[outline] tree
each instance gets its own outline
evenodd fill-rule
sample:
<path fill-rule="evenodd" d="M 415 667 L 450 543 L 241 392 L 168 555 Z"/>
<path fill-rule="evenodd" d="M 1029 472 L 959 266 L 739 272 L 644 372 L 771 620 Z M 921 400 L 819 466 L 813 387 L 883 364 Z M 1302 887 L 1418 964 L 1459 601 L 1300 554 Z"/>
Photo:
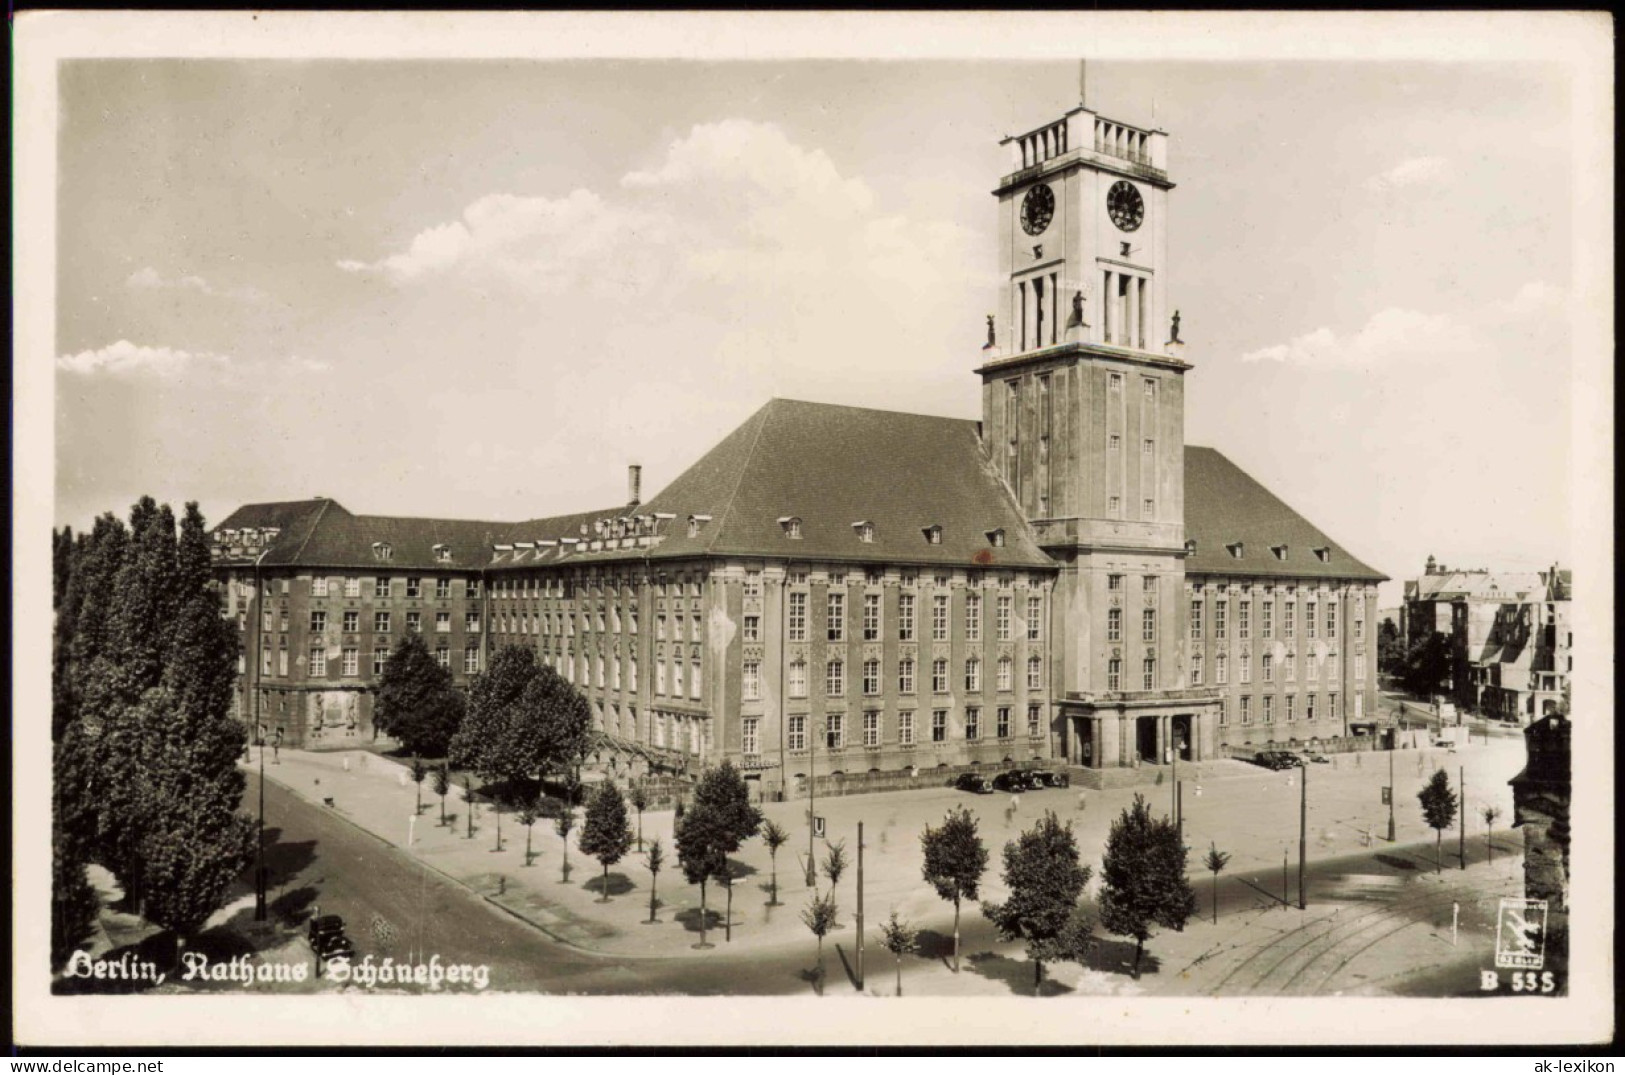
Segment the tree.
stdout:
<path fill-rule="evenodd" d="M 1454 823 L 1457 816 L 1458 797 L 1451 787 L 1447 771 L 1443 769 L 1437 769 L 1418 795 L 1425 822 L 1436 831 L 1436 863 L 1438 871 L 1442 871 L 1442 833 Z"/>
<path fill-rule="evenodd" d="M 843 840 L 829 843 L 820 869 L 829 883 L 831 892 L 834 892 L 849 863 Z M 838 928 L 838 923 L 833 928 Z"/>
<path fill-rule="evenodd" d="M 1042 983 L 1044 962 L 1082 958 L 1087 947 L 1091 925 L 1079 912 L 1079 900 L 1092 872 L 1080 863 L 1077 844 L 1069 822 L 1061 823 L 1053 811 L 1046 811 L 1033 827 L 1005 845 L 1003 877 L 1010 896 L 1001 904 L 983 902 L 983 912 L 995 926 L 1002 940 L 1022 940 L 1035 969 L 1034 990 Z"/>
<path fill-rule="evenodd" d="M 96 836 L 96 814 L 89 808 L 93 758 L 81 723 L 71 723 L 53 748 L 52 793 L 52 888 L 51 955 L 53 967 L 60 967 L 92 932 L 99 908 L 99 899 L 86 874 L 86 864 Z"/>
<path fill-rule="evenodd" d="M 738 771 L 726 759 L 721 765 L 706 771 L 695 787 L 692 804 L 675 827 L 679 862 L 688 883 L 699 885 L 701 890 L 700 947 L 707 947 L 705 929 L 707 922 L 706 883 L 714 878 L 731 883 L 731 872 L 727 867 L 727 856 L 737 851 L 741 844 L 760 830 L 762 813 L 750 803 L 748 789 Z"/>
<path fill-rule="evenodd" d="M 1402 686 L 1410 693 L 1422 697 L 1430 697 L 1440 692 L 1445 682 L 1451 677 L 1452 667 L 1451 643 L 1448 636 L 1440 632 L 1431 632 L 1415 640 L 1405 654 L 1399 665 L 1399 675 Z"/>
<path fill-rule="evenodd" d="M 422 635 L 409 631 L 397 643 L 387 659 L 378 683 L 374 714 L 375 725 L 383 732 L 399 740 L 404 748 L 414 753 L 434 757 L 446 757 L 462 721 L 465 704 L 463 694 L 454 687 L 450 670 L 441 666 L 431 653 Z"/>
<path fill-rule="evenodd" d="M 464 718 L 449 745 L 449 759 L 458 766 L 495 774 L 530 775 L 518 773 L 510 751 L 511 723 L 519 699 L 535 674 L 536 658 L 533 649 L 507 644 L 495 649 L 485 669 L 470 682 Z"/>
<path fill-rule="evenodd" d="M 646 858 L 646 867 L 651 875 L 650 916 L 649 923 L 657 923 L 656 912 L 657 908 L 656 887 L 658 875 L 664 865 L 664 851 L 660 840 L 657 836 L 651 842 L 645 854 Z"/>
<path fill-rule="evenodd" d="M 561 876 L 561 883 L 568 883 L 569 877 L 568 845 L 570 833 L 574 830 L 576 820 L 573 804 L 573 794 L 566 797 L 556 809 L 554 828 L 562 843 Z"/>
<path fill-rule="evenodd" d="M 882 946 L 894 956 L 896 967 L 896 977 L 897 995 L 902 996 L 901 960 L 903 955 L 913 951 L 917 946 L 917 931 L 908 921 L 900 919 L 895 908 L 891 912 L 888 920 L 882 924 Z"/>
<path fill-rule="evenodd" d="M 508 645 L 497 649 L 486 670 L 470 686 L 467 717 L 450 747 L 454 762 L 480 770 L 493 784 L 538 781 L 555 772 L 573 773 L 586 753 L 591 734 L 591 710 L 583 695 L 549 666 L 537 660 L 533 649 Z"/>
<path fill-rule="evenodd" d="M 1218 876 L 1226 867 L 1231 857 L 1229 853 L 1219 851 L 1214 843 L 1210 843 L 1210 849 L 1204 860 L 1204 865 L 1213 875 L 1213 920 L 1216 924 L 1218 920 L 1217 906 L 1218 902 Z"/>
<path fill-rule="evenodd" d="M 1196 907 L 1195 895 L 1186 876 L 1186 851 L 1176 825 L 1166 817 L 1153 819 L 1143 795 L 1136 794 L 1134 801 L 1111 825 L 1102 865 L 1101 924 L 1111 933 L 1136 939 L 1133 975 L 1138 980 L 1144 945 L 1154 925 L 1180 931 Z"/>
<path fill-rule="evenodd" d="M 473 824 L 475 804 L 475 796 L 472 786 L 472 777 L 465 773 L 462 779 L 463 799 L 467 808 L 467 839 L 472 839 L 474 828 Z"/>
<path fill-rule="evenodd" d="M 422 809 L 421 793 L 423 784 L 428 773 L 428 769 L 421 757 L 414 755 L 410 770 L 410 776 L 416 787 L 416 795 L 415 816 L 421 815 Z"/>
<path fill-rule="evenodd" d="M 1501 815 L 1501 809 L 1494 805 L 1484 805 L 1481 810 L 1481 816 L 1486 826 L 1486 845 L 1488 862 L 1493 862 L 1493 827 L 1495 822 Z"/>
<path fill-rule="evenodd" d="M 540 816 L 540 802 L 536 796 L 528 796 L 521 800 L 516 817 L 519 823 L 524 826 L 526 833 L 526 842 L 524 858 L 524 864 L 527 868 L 533 863 L 532 842 L 532 827 Z"/>
<path fill-rule="evenodd" d="M 637 816 L 636 847 L 640 853 L 643 849 L 641 829 L 642 817 L 650 802 L 648 792 L 640 781 L 631 788 L 629 799 L 630 805 L 635 809 Z"/>
<path fill-rule="evenodd" d="M 440 799 L 440 825 L 444 827 L 449 823 L 446 815 L 445 800 L 451 786 L 450 768 L 448 762 L 442 761 L 432 769 L 432 782 L 433 789 Z"/>
<path fill-rule="evenodd" d="M 824 938 L 835 926 L 837 911 L 836 899 L 832 890 L 821 897 L 815 890 L 811 895 L 807 906 L 801 913 L 802 920 L 818 940 L 817 971 L 818 978 L 821 982 L 824 972 L 822 946 Z"/>
<path fill-rule="evenodd" d="M 606 779 L 599 786 L 588 805 L 581 835 L 578 842 L 583 853 L 595 858 L 601 863 L 603 886 L 600 902 L 609 902 L 608 868 L 620 861 L 631 847 L 632 837 L 629 827 L 625 800 L 612 782 Z"/>
<path fill-rule="evenodd" d="M 770 853 L 771 873 L 769 906 L 777 906 L 776 857 L 777 852 L 789 839 L 789 833 L 770 819 L 764 821 L 761 832 L 762 838 Z"/>
<path fill-rule="evenodd" d="M 940 898 L 951 901 L 954 906 L 954 973 L 959 971 L 961 902 L 978 898 L 979 882 L 988 864 L 988 853 L 979 836 L 977 822 L 966 808 L 949 811 L 942 825 L 934 829 L 928 825 L 921 837 L 923 854 L 923 878 L 933 886 Z"/>
<path fill-rule="evenodd" d="M 1405 648 L 1401 639 L 1399 630 L 1392 617 L 1386 617 L 1378 628 L 1378 669 L 1385 674 L 1396 675 L 1401 671 L 1405 653 Z"/>

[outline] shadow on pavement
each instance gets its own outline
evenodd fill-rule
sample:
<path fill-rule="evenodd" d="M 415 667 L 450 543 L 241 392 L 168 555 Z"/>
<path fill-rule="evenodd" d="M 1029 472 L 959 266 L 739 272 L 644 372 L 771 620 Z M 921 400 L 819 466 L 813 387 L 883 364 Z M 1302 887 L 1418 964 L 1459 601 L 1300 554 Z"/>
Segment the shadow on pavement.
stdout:
<path fill-rule="evenodd" d="M 826 972 L 823 965 L 810 969 L 805 969 L 798 972 L 798 976 L 801 980 L 810 984 L 815 994 L 821 996 L 824 992 Z"/>
<path fill-rule="evenodd" d="M 954 948 L 952 935 L 923 929 L 916 934 L 916 953 L 922 958 L 933 960 L 939 959 L 950 966 Z"/>
<path fill-rule="evenodd" d="M 989 951 L 966 954 L 963 962 L 968 969 L 990 980 L 1004 982 L 1013 994 L 1030 996 L 1034 994 L 1034 969 L 1031 963 Z M 1037 990 L 1038 996 L 1052 996 L 1068 994 L 1074 991 L 1071 987 L 1046 977 Z"/>
<path fill-rule="evenodd" d="M 1086 967 L 1103 973 L 1133 976 L 1135 945 L 1130 942 L 1107 938 L 1095 938 L 1083 963 Z M 1148 949 L 1142 953 L 1140 964 L 1140 976 L 1159 973 L 1161 969 L 1161 960 Z"/>
<path fill-rule="evenodd" d="M 1414 871 L 1422 868 L 1421 864 L 1411 859 L 1384 853 L 1378 853 L 1373 856 L 1375 861 L 1394 869 L 1409 871 Z"/>
<path fill-rule="evenodd" d="M 606 887 L 605 876 L 601 873 L 595 874 L 582 885 L 583 889 L 601 896 L 605 894 L 605 887 L 609 896 L 620 896 L 632 891 L 636 888 L 634 882 L 624 874 L 617 872 L 609 872 Z"/>
<path fill-rule="evenodd" d="M 687 931 L 697 933 L 701 931 L 701 912 L 699 908 L 688 908 L 673 915 L 673 919 L 683 925 Z M 718 911 L 708 907 L 705 912 L 704 927 L 707 932 L 720 930 L 722 923 L 722 914 Z"/>

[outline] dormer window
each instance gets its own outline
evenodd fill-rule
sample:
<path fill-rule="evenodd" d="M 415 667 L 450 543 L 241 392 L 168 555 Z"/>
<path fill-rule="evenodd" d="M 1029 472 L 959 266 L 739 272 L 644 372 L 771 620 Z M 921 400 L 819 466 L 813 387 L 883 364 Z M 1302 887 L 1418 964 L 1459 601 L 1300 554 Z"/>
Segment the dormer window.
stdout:
<path fill-rule="evenodd" d="M 1244 542 L 1239 542 L 1226 543 L 1226 551 L 1235 559 L 1242 559 L 1244 556 Z"/>
<path fill-rule="evenodd" d="M 452 561 L 452 554 L 451 549 L 448 545 L 442 544 L 436 544 L 433 548 L 434 555 L 437 562 L 448 563 Z"/>
<path fill-rule="evenodd" d="M 1284 544 L 1278 544 L 1270 547 L 1272 553 L 1277 560 L 1284 561 L 1288 560 L 1288 546 Z"/>
<path fill-rule="evenodd" d="M 1002 528 L 996 528 L 985 533 L 991 546 L 996 547 L 1004 547 L 1005 543 L 1005 530 Z"/>
<path fill-rule="evenodd" d="M 852 524 L 859 540 L 864 543 L 873 543 L 875 534 L 875 528 L 873 523 L 868 521 L 860 521 Z"/>
<path fill-rule="evenodd" d="M 1319 561 L 1325 563 L 1330 561 L 1330 551 L 1329 547 L 1317 547 L 1312 552 Z"/>
<path fill-rule="evenodd" d="M 393 558 L 393 550 L 390 544 L 382 542 L 376 542 L 372 544 L 372 551 L 375 559 L 381 561 L 387 561 Z"/>
<path fill-rule="evenodd" d="M 703 526 L 711 520 L 711 515 L 695 514 L 688 517 L 688 537 L 692 538 L 697 537 Z"/>
<path fill-rule="evenodd" d="M 797 540 L 802 539 L 802 521 L 799 517 L 788 516 L 777 519 L 784 534 L 788 539 Z"/>
<path fill-rule="evenodd" d="M 942 545 L 943 527 L 939 524 L 934 524 L 922 530 L 928 544 L 933 545 Z"/>
<path fill-rule="evenodd" d="M 1187 555 L 1195 555 L 1197 552 L 1197 541 L 1194 539 L 1187 539 L 1184 543 L 1185 551 Z"/>

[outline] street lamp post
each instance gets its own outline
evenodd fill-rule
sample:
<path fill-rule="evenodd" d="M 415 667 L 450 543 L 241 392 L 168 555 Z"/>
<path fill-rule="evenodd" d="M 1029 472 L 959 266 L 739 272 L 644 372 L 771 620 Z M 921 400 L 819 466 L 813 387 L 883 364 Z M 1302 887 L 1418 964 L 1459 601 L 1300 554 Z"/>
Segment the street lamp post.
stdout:
<path fill-rule="evenodd" d="M 1459 768 L 1460 780 L 1459 803 L 1460 832 L 1459 841 L 1459 852 L 1460 868 L 1464 871 L 1466 867 L 1465 854 L 1465 836 L 1467 805 L 1467 799 L 1465 791 L 1465 769 L 1463 765 Z"/>
<path fill-rule="evenodd" d="M 1307 792 L 1307 780 L 1308 764 L 1302 766 L 1302 778 L 1300 790 L 1300 829 L 1298 875 L 1299 901 L 1298 905 L 1300 910 L 1306 909 L 1306 891 L 1305 887 L 1306 871 Z"/>
<path fill-rule="evenodd" d="M 265 782 L 264 737 L 263 727 L 256 722 L 256 730 L 260 737 L 258 787 L 258 824 L 257 861 L 255 873 L 255 921 L 265 921 L 267 917 L 267 884 L 264 843 L 264 786 Z"/>
<path fill-rule="evenodd" d="M 809 847 L 806 866 L 807 886 L 813 889 L 816 885 L 815 841 L 816 811 L 816 737 L 823 734 L 823 728 L 820 723 L 816 735 L 812 736 L 809 743 L 809 774 L 808 778 L 809 798 L 808 823 L 809 839 Z M 814 730 L 809 726 L 809 732 Z M 812 724 L 810 717 L 808 723 Z"/>
<path fill-rule="evenodd" d="M 864 824 L 859 820 L 857 827 L 856 885 L 857 890 L 856 905 L 856 988 L 861 992 L 864 986 L 864 942 L 863 865 L 864 842 L 863 838 Z"/>
<path fill-rule="evenodd" d="M 1390 762 L 1389 767 L 1388 803 L 1389 807 L 1388 832 L 1387 838 L 1390 843 L 1396 842 L 1395 814 L 1394 759 L 1395 750 L 1392 746 L 1389 751 Z"/>

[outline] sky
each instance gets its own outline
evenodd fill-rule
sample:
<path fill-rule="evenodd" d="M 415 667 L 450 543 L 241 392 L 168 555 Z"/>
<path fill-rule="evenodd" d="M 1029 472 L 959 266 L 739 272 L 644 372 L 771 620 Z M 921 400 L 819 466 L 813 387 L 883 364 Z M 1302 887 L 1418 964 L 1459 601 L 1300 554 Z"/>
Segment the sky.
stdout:
<path fill-rule="evenodd" d="M 58 78 L 54 521 L 79 527 L 142 496 L 200 503 L 211 522 L 245 502 L 331 496 L 356 513 L 519 519 L 622 503 L 627 463 L 641 463 L 647 499 L 773 396 L 979 418 L 979 351 L 996 292 L 993 188 L 1010 167 L 999 139 L 1056 118 L 1079 98 L 1075 61 L 144 60 L 64 61 Z M 1086 98 L 1104 116 L 1170 133 L 1170 297 L 1187 343 L 1186 443 L 1216 447 L 1361 558 L 1397 580 L 1417 575 L 1429 553 L 1452 566 L 1533 569 L 1571 558 L 1577 140 L 1570 72 L 1540 63 L 1119 61 L 1088 63 Z"/>

